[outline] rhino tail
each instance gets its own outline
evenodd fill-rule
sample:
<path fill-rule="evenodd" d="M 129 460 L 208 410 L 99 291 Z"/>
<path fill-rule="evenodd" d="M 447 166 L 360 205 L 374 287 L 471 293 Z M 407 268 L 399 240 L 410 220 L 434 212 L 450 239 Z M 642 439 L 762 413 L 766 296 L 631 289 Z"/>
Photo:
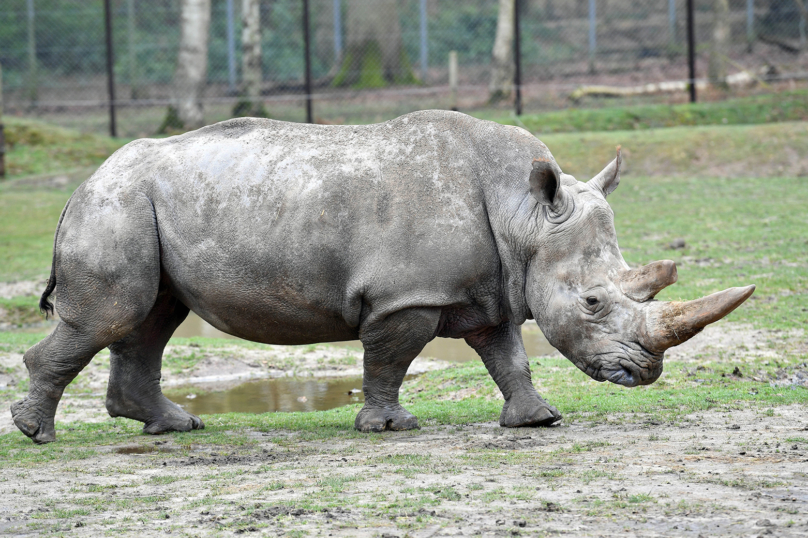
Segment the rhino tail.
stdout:
<path fill-rule="evenodd" d="M 45 291 L 43 293 L 39 301 L 39 306 L 40 312 L 44 314 L 47 320 L 49 316 L 54 314 L 54 305 L 49 299 L 57 284 L 56 279 L 55 265 L 56 259 L 56 245 L 60 228 L 69 204 L 73 196 L 71 195 L 66 204 L 61 214 L 56 230 L 54 238 L 54 246 L 51 270 Z"/>

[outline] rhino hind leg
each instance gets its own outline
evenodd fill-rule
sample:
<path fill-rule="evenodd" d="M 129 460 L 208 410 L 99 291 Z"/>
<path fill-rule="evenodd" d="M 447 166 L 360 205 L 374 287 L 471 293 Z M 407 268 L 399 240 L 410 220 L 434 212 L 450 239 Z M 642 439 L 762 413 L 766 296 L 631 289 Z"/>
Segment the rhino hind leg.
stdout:
<path fill-rule="evenodd" d="M 63 317 L 52 333 L 25 353 L 24 362 L 28 370 L 30 379 L 28 396 L 11 406 L 11 413 L 16 426 L 37 444 L 55 441 L 55 424 L 54 419 L 58 404 L 65 389 L 100 350 L 129 333 L 142 322 L 150 308 L 150 282 L 144 282 L 121 293 L 122 286 L 108 285 L 102 279 L 86 272 L 74 280 L 63 274 L 59 280 L 57 309 Z"/>
<path fill-rule="evenodd" d="M 29 394 L 22 400 L 11 405 L 11 414 L 16 426 L 36 443 L 41 444 L 55 441 L 55 413 L 65 388 L 104 346 L 104 342 L 85 332 L 62 321 L 51 334 L 26 352 L 24 356 L 24 362 L 28 370 L 30 379 Z"/>
<path fill-rule="evenodd" d="M 500 418 L 500 425 L 504 427 L 549 426 L 563 418 L 557 409 L 540 397 L 532 384 L 528 360 L 522 339 L 520 327 L 508 322 L 492 327 L 467 338 L 467 343 L 478 352 L 490 374 L 502 393 L 505 401 Z"/>
<path fill-rule="evenodd" d="M 386 430 L 410 430 L 419 428 L 417 418 L 399 404 L 399 390 L 410 364 L 434 336 L 440 316 L 440 311 L 436 309 L 409 309 L 400 311 L 387 317 L 382 321 L 369 324 L 360 331 L 360 339 L 365 347 L 363 389 L 365 397 L 365 404 L 356 417 L 355 428 L 363 432 L 378 432 Z"/>
<path fill-rule="evenodd" d="M 65 388 L 100 350 L 121 339 L 143 323 L 155 303 L 160 279 L 159 244 L 152 205 L 145 197 L 133 197 L 125 207 L 118 208 L 114 214 L 100 209 L 80 186 L 64 211 L 55 242 L 51 285 L 55 283 L 56 310 L 61 319 L 53 333 L 27 351 L 23 357 L 30 377 L 28 396 L 11 406 L 12 417 L 18 428 L 36 443 L 55 441 L 54 415 Z"/>
<path fill-rule="evenodd" d="M 160 385 L 163 351 L 172 334 L 188 315 L 189 309 L 165 289 L 161 289 L 154 307 L 141 325 L 127 336 L 110 345 L 110 376 L 106 400 L 106 407 L 110 416 L 130 418 L 144 423 L 143 432 L 151 434 L 160 434 L 172 431 L 187 431 L 204 428 L 204 424 L 200 418 L 186 411 L 163 395 Z"/>

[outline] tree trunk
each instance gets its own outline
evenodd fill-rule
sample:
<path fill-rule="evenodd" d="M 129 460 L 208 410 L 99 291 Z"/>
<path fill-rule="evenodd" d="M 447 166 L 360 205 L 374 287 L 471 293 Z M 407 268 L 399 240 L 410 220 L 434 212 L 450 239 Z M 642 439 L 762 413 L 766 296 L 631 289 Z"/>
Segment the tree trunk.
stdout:
<path fill-rule="evenodd" d="M 351 0 L 347 5 L 347 44 L 341 68 L 333 82 L 334 86 L 362 88 L 384 87 L 389 84 L 410 84 L 418 82 L 404 49 L 397 7 L 397 0 Z"/>
<path fill-rule="evenodd" d="M 211 12 L 211 0 L 181 0 L 181 36 L 171 102 L 161 130 L 163 132 L 171 130 L 195 129 L 204 125 L 203 111 L 201 96 L 206 81 L 209 31 Z"/>
<path fill-rule="evenodd" d="M 510 96 L 512 89 L 515 69 L 513 53 L 514 29 L 514 18 L 515 0 L 499 0 L 499 9 L 495 39 L 492 54 L 491 78 L 489 88 L 489 101 L 494 103 Z"/>
<path fill-rule="evenodd" d="M 711 83 L 717 86 L 725 86 L 726 82 L 727 70 L 726 66 L 729 49 L 730 30 L 729 11 L 729 4 L 728 0 L 714 0 L 714 20 L 708 67 L 708 76 Z"/>
<path fill-rule="evenodd" d="M 259 0 L 242 0 L 242 59 L 243 65 L 241 94 L 242 98 L 236 105 L 233 111 L 234 116 L 268 117 L 267 112 L 261 101 L 262 71 L 261 46 L 261 32 L 260 5 Z"/>

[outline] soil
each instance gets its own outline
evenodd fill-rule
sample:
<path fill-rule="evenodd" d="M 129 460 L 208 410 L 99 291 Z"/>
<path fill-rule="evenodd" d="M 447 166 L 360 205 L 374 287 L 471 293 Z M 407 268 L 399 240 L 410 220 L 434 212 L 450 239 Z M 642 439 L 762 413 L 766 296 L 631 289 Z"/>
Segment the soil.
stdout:
<path fill-rule="evenodd" d="M 379 536 L 415 537 L 471 535 L 496 536 L 567 534 L 577 536 L 808 536 L 808 414 L 804 405 L 790 405 L 765 412 L 749 408 L 702 412 L 668 423 L 643 414 L 615 415 L 596 423 L 584 419 L 541 429 L 504 429 L 492 422 L 450 427 L 425 425 L 421 430 L 315 440 L 294 432 L 257 432 L 232 434 L 234 442 L 222 448 L 178 444 L 177 436 L 147 437 L 118 446 L 89 446 L 87 457 L 66 461 L 54 460 L 0 473 L 0 535 L 38 535 L 46 531 L 74 535 L 115 534 L 153 536 L 169 533 L 192 536 L 266 535 Z M 292 357 L 286 348 L 249 349 L 235 346 L 219 348 L 169 347 L 167 354 L 178 359 L 164 373 L 164 384 L 186 384 L 205 379 L 223 386 L 254 375 L 352 375 L 362 369 L 358 351 L 322 346 L 298 348 Z M 789 353 L 808 353 L 803 331 L 764 331 L 737 324 L 719 323 L 685 344 L 668 352 L 669 359 L 691 363 L 694 373 L 718 357 L 729 357 L 746 376 L 758 375 L 745 364 L 755 357 L 775 357 L 767 339 L 783 341 Z M 57 428 L 69 428 L 69 421 L 104 421 L 103 395 L 108 373 L 108 355 L 101 355 L 83 372 L 57 413 Z M 0 368 L 10 389 L 22 379 L 21 354 L 0 352 Z M 448 363 L 419 357 L 417 369 L 445 368 Z M 180 369 L 181 358 L 193 353 L 203 356 L 192 367 Z M 7 413 L 1 414 L 0 432 L 15 431 Z"/>
<path fill-rule="evenodd" d="M 640 416 L 597 424 L 575 423 L 544 429 L 506 430 L 491 422 L 460 427 L 427 427 L 415 432 L 388 432 L 370 437 L 309 442 L 290 436 L 278 442 L 274 433 L 255 433 L 256 444 L 224 453 L 196 450 L 181 452 L 170 437 L 133 446 L 99 447 L 97 455 L 78 461 L 49 463 L 5 473 L 0 495 L 0 534 L 37 534 L 45 529 L 71 535 L 91 535 L 113 530 L 120 535 L 156 536 L 171 533 L 190 536 L 269 535 L 388 536 L 499 536 L 565 534 L 580 536 L 806 536 L 808 526 L 808 445 L 784 440 L 808 437 L 808 422 L 802 405 L 780 408 L 774 416 L 760 416 L 751 411 L 708 412 L 682 418 L 680 425 L 661 424 Z"/>

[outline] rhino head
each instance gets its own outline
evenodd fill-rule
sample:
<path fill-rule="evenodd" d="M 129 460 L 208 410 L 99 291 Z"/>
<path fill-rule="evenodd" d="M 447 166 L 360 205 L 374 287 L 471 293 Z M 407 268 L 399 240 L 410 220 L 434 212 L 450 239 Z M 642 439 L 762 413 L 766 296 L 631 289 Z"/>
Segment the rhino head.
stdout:
<path fill-rule="evenodd" d="M 613 212 L 605 198 L 618 186 L 621 155 L 618 147 L 617 158 L 595 177 L 585 183 L 561 172 L 554 160 L 534 160 L 530 178 L 530 193 L 538 201 L 539 235 L 528 271 L 525 290 L 527 305 L 550 343 L 584 372 L 597 381 L 608 381 L 630 387 L 652 383 L 662 374 L 664 350 L 687 341 L 709 324 L 721 319 L 740 305 L 754 292 L 755 286 L 728 289 L 697 300 L 682 302 L 664 302 L 653 300 L 656 294 L 678 280 L 675 262 L 668 260 L 654 262 L 632 270 L 624 260 L 618 247 Z"/>

